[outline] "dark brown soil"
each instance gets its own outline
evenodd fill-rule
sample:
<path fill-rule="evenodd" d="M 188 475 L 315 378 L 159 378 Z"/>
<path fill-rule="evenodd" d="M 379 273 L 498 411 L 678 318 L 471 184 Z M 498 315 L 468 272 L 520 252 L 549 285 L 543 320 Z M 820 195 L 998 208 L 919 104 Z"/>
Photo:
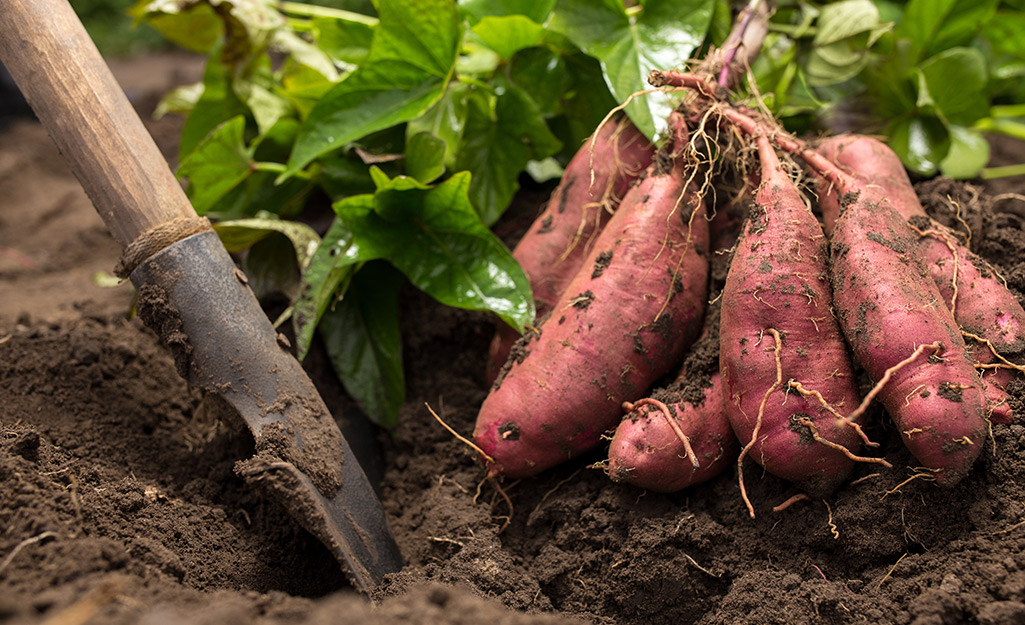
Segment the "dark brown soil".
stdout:
<path fill-rule="evenodd" d="M 394 436 L 380 435 L 385 465 L 381 496 L 407 565 L 381 588 L 374 608 L 351 590 L 325 549 L 296 526 L 285 511 L 258 496 L 233 474 L 233 463 L 254 453 L 249 438 L 219 420 L 216 411 L 178 378 L 172 359 L 137 319 L 128 320 L 130 289 L 95 287 L 91 273 L 112 268 L 118 252 L 42 130 L 31 121 L 19 121 L 0 133 L 0 455 L 0 621 L 15 623 L 478 623 L 778 623 L 1025 624 L 1025 426 L 997 426 L 972 474 L 951 490 L 918 480 L 901 485 L 916 465 L 881 414 L 869 433 L 895 469 L 879 471 L 864 467 L 829 500 L 800 503 L 779 514 L 770 509 L 797 492 L 792 485 L 747 467 L 745 478 L 759 517 L 750 520 L 738 494 L 735 469 L 707 484 L 673 495 L 658 495 L 615 484 L 592 465 L 600 452 L 505 487 L 515 508 L 508 529 L 499 531 L 510 512 L 465 447 L 439 426 L 423 405 L 427 401 L 457 430 L 467 434 L 486 391 L 483 365 L 494 325 L 488 316 L 442 308 L 411 289 L 404 296 L 404 333 L 408 399 Z M 997 266 L 1020 295 L 1025 289 L 1025 204 L 1011 198 L 970 213 L 974 249 Z M 346 411 L 349 403 L 335 387 L 321 387 L 331 408 Z M 1005 162 L 1025 161 L 1022 144 L 999 144 Z M 181 63 L 162 60 L 140 72 L 148 77 Z M 161 122 L 157 137 L 175 137 L 175 122 Z M 988 189 L 1012 193 L 1022 179 Z M 1025 384 L 1014 395 L 1025 401 Z"/>

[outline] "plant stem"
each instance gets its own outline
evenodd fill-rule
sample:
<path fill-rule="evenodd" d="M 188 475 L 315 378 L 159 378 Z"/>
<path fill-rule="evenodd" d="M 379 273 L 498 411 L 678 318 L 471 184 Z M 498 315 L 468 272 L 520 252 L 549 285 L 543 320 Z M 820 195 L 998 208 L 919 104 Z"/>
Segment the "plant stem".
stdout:
<path fill-rule="evenodd" d="M 744 37 L 760 5 L 763 0 L 749 0 L 748 4 L 741 12 L 738 20 L 729 34 L 722 47 L 726 51 L 718 83 L 724 87 L 729 87 L 731 66 L 738 52 L 744 46 Z"/>
<path fill-rule="evenodd" d="M 991 107 L 990 113 L 992 117 L 997 118 L 1020 117 L 1025 117 L 1025 104 L 1016 104 L 1014 105 L 998 105 Z"/>
<path fill-rule="evenodd" d="M 807 36 L 814 36 L 818 29 L 810 27 L 805 24 L 794 25 L 777 23 L 770 22 L 768 28 L 770 32 L 783 34 L 795 39 Z"/>
<path fill-rule="evenodd" d="M 289 1 L 283 1 L 278 4 L 278 9 L 283 13 L 307 17 L 322 17 L 366 24 L 372 26 L 376 26 L 379 21 L 377 18 L 350 11 L 307 4 L 299 2 Z"/>
<path fill-rule="evenodd" d="M 297 32 L 310 32 L 313 28 L 312 23 L 310 20 L 291 17 L 286 17 L 286 23 L 291 29 Z"/>
<path fill-rule="evenodd" d="M 495 87 L 479 79 L 469 77 L 464 75 L 456 76 L 456 80 L 460 83 L 471 85 L 493 94 L 495 93 Z"/>
<path fill-rule="evenodd" d="M 283 163 L 269 162 L 254 162 L 251 166 L 252 171 L 258 171 L 282 174 L 287 170 L 287 166 Z M 312 176 L 311 173 L 305 170 L 301 170 L 292 174 L 296 177 L 305 180 L 311 180 Z"/>
<path fill-rule="evenodd" d="M 996 167 L 984 168 L 981 172 L 981 177 L 986 180 L 1008 177 L 1021 175 L 1025 175 L 1025 163 L 1013 165 Z"/>
<path fill-rule="evenodd" d="M 1006 118 L 995 118 L 991 117 L 982 119 L 976 122 L 974 126 L 977 130 L 1000 133 L 1009 136 L 1020 139 L 1025 139 L 1025 123 Z"/>

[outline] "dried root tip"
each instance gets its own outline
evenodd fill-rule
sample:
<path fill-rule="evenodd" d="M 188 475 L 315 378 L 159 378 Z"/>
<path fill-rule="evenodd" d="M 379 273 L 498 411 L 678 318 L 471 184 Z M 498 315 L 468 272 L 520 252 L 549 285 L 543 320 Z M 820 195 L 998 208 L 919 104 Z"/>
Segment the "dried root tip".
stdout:
<path fill-rule="evenodd" d="M 489 455 L 478 446 L 468 439 L 459 434 L 450 426 L 433 410 L 429 404 L 425 402 L 425 405 L 433 417 L 458 440 L 468 446 L 478 454 L 489 468 L 488 478 L 492 478 L 497 474 L 494 467 L 495 463 L 494 458 Z"/>
<path fill-rule="evenodd" d="M 899 492 L 902 487 L 915 480 L 920 479 L 927 481 L 935 481 L 935 473 L 939 470 L 920 467 L 915 470 L 920 472 L 917 472 L 910 477 L 901 482 L 893 488 L 888 491 L 886 491 L 880 499 L 881 502 L 889 495 Z"/>
<path fill-rule="evenodd" d="M 498 535 L 502 533 L 507 529 L 511 522 L 514 511 L 514 507 L 510 498 L 504 489 L 500 485 L 497 479 L 489 476 L 489 481 L 498 494 L 504 499 L 509 509 L 509 513 L 508 516 L 504 517 L 505 521 L 498 531 Z"/>
<path fill-rule="evenodd" d="M 811 499 L 806 493 L 798 493 L 780 504 L 772 508 L 773 512 L 780 512 L 785 510 L 798 502 L 806 501 L 810 501 Z"/>

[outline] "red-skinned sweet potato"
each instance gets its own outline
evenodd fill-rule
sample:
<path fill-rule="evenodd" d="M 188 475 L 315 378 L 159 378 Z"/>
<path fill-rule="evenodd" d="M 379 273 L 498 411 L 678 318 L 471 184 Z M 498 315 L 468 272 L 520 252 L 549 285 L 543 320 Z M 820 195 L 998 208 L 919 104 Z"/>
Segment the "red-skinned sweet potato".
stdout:
<path fill-rule="evenodd" d="M 974 360 L 985 365 L 996 361 L 993 351 L 1018 362 L 1025 353 L 1025 311 L 1015 297 L 987 266 L 941 225 L 928 218 L 898 156 L 885 144 L 872 138 L 846 135 L 826 139 L 815 147 L 818 152 L 863 183 L 865 199 L 891 207 L 920 233 L 919 243 L 924 260 L 946 303 L 953 309 L 954 319 L 963 331 L 989 341 L 992 350 L 985 343 L 973 340 L 966 341 Z M 1009 423 L 1013 416 L 1003 388 L 1020 373 L 1012 369 L 997 368 L 988 370 L 984 380 L 993 422 Z M 839 196 L 826 184 L 821 184 L 820 204 L 828 233 L 839 214 Z"/>
<path fill-rule="evenodd" d="M 532 286 L 537 319 L 542 319 L 551 309 L 580 268 L 593 245 L 596 236 L 618 206 L 629 187 L 650 164 L 656 148 L 625 116 L 612 119 L 598 130 L 596 137 L 587 140 L 568 165 L 559 184 L 545 208 L 513 250 L 513 254 L 523 269 Z M 490 346 L 486 373 L 488 384 L 492 383 L 507 360 L 513 344 L 520 336 L 513 328 L 501 323 Z"/>
<path fill-rule="evenodd" d="M 644 396 L 653 382 L 676 365 L 701 329 L 707 291 L 708 265 L 708 230 L 703 203 L 692 191 L 685 189 L 685 165 L 680 158 L 671 164 L 655 163 L 644 180 L 630 190 L 615 215 L 602 232 L 581 269 L 559 299 L 537 337 L 525 341 L 525 356 L 512 360 L 481 407 L 474 433 L 475 443 L 484 451 L 490 475 L 529 476 L 595 447 L 603 433 L 616 425 L 622 413 L 621 404 Z"/>
<path fill-rule="evenodd" d="M 918 236 L 891 207 L 870 201 L 861 184 L 851 180 L 836 190 L 847 199 L 833 230 L 831 241 L 834 304 L 840 324 L 857 360 L 875 381 L 885 381 L 877 395 L 899 429 L 905 444 L 923 465 L 933 471 L 939 484 L 953 484 L 967 474 L 982 448 L 986 431 L 984 391 L 960 332 L 934 281 L 925 278 L 928 274 L 919 252 Z"/>
<path fill-rule="evenodd" d="M 615 481 L 658 492 L 674 492 L 711 479 L 729 467 L 736 458 L 739 445 L 724 412 L 721 379 L 718 369 L 720 306 L 714 305 L 709 308 L 703 334 L 689 352 L 677 377 L 668 387 L 655 392 L 648 398 L 623 406 L 629 411 L 617 428 L 609 447 L 608 475 Z"/>
<path fill-rule="evenodd" d="M 723 410 L 721 376 L 715 372 L 700 399 L 695 403 L 683 398 L 667 401 L 656 400 L 661 406 L 649 399 L 638 402 L 619 425 L 610 445 L 608 470 L 611 480 L 658 492 L 674 492 L 706 481 L 720 474 L 735 460 L 739 445 Z M 689 454 L 682 440 L 680 433 L 686 436 L 691 449 Z M 698 464 L 694 464 L 688 456 L 692 453 Z M 675 425 L 668 423 L 667 418 L 674 419 Z"/>
<path fill-rule="evenodd" d="M 828 248 L 823 232 L 792 181 L 783 170 L 773 147 L 765 137 L 757 138 L 761 178 L 747 222 L 736 247 L 723 294 L 720 334 L 720 362 L 726 413 L 746 452 L 772 474 L 798 483 L 808 493 L 817 497 L 827 496 L 849 475 L 861 440 L 859 429 L 843 417 L 860 403 L 853 370 L 840 329 L 830 312 L 832 297 L 828 280 Z"/>
<path fill-rule="evenodd" d="M 748 135 L 771 133 L 775 142 L 786 150 L 801 157 L 840 199 L 840 213 L 831 232 L 830 252 L 834 307 L 838 321 L 858 363 L 877 382 L 864 403 L 878 396 L 901 433 L 906 446 L 940 484 L 951 485 L 964 478 L 981 451 L 986 425 L 986 397 L 960 332 L 922 258 L 918 237 L 890 205 L 873 200 L 865 183 L 854 178 L 824 156 L 805 146 L 771 124 L 764 124 L 733 108 L 722 108 L 723 118 Z"/>

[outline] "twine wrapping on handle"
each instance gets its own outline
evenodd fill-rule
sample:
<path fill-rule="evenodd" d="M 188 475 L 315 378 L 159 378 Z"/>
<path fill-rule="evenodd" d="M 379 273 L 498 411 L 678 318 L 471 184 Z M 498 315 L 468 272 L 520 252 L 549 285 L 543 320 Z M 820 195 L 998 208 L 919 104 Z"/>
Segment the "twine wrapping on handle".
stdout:
<path fill-rule="evenodd" d="M 187 237 L 212 229 L 210 221 L 205 217 L 194 216 L 178 218 L 159 224 L 147 230 L 134 239 L 123 251 L 122 255 L 113 271 L 114 275 L 125 280 L 142 262 L 171 245 Z"/>

